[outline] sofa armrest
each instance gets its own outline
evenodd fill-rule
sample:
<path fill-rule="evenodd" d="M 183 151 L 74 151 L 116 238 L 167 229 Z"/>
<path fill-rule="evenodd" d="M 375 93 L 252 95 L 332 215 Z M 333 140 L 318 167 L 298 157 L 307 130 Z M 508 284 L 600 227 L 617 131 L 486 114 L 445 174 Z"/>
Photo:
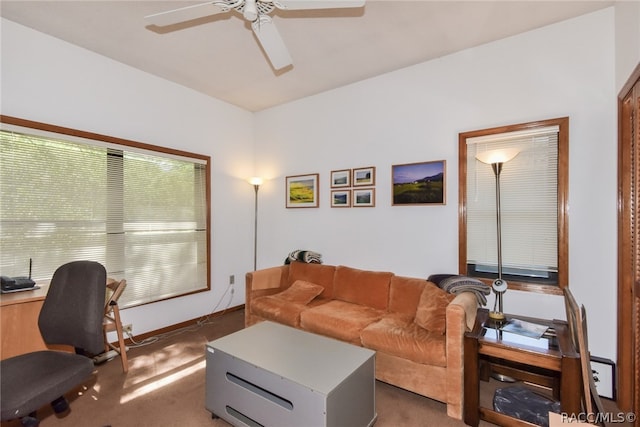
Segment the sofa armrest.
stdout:
<path fill-rule="evenodd" d="M 447 306 L 446 313 L 446 348 L 447 370 L 447 411 L 450 416 L 461 420 L 462 414 L 464 373 L 464 334 L 473 328 L 475 322 L 478 305 L 477 298 L 475 294 L 471 292 L 462 292 L 456 296 L 454 300 Z"/>
<path fill-rule="evenodd" d="M 476 296 L 473 292 L 463 292 L 458 294 L 454 300 L 448 305 L 447 311 L 452 310 L 459 310 L 453 306 L 461 307 L 465 314 L 464 321 L 466 326 L 466 330 L 468 331 L 472 330 L 475 324 L 478 306 L 478 300 Z M 447 313 L 447 317 L 450 315 Z"/>
<path fill-rule="evenodd" d="M 288 281 L 289 265 L 284 265 L 273 267 L 246 273 L 245 278 L 245 327 L 253 323 L 251 316 L 251 303 L 252 299 L 262 296 L 275 294 L 285 289 Z"/>

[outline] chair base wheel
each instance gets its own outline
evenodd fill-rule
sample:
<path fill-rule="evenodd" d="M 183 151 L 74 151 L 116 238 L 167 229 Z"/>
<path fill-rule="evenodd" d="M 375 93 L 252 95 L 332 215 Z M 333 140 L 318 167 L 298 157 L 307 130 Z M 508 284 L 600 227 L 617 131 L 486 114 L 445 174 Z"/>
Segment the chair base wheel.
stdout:
<path fill-rule="evenodd" d="M 21 422 L 22 426 L 27 427 L 38 427 L 39 425 L 39 421 L 36 417 L 35 414 L 31 414 L 28 416 L 26 416 L 21 419 Z"/>
<path fill-rule="evenodd" d="M 69 410 L 69 406 L 67 401 L 64 397 L 60 397 L 50 403 L 53 409 L 56 414 L 62 414 L 68 411 Z"/>

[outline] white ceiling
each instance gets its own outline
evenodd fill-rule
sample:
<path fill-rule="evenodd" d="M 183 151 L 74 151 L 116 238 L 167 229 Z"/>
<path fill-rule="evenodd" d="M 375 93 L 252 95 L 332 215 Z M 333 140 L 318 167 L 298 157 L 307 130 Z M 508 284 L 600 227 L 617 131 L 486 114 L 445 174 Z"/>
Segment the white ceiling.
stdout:
<path fill-rule="evenodd" d="M 294 66 L 275 72 L 261 50 L 248 24 L 238 12 L 207 17 L 163 28 L 148 26 L 143 16 L 203 2 L 197 1 L 114 0 L 110 1 L 2 1 L 0 5 L 0 16 L 82 47 L 115 60 L 251 111 L 257 111 L 482 44 L 587 13 L 612 5 L 614 1 L 509 1 L 429 1 L 367 1 L 365 8 L 316 11 L 275 11 L 272 16 L 293 58 Z"/>

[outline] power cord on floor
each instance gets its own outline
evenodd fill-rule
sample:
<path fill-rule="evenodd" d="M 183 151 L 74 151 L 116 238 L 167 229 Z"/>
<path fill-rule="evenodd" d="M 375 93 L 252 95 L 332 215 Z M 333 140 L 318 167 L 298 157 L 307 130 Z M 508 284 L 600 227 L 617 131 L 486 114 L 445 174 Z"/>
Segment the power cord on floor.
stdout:
<path fill-rule="evenodd" d="M 214 313 L 218 316 L 225 314 L 230 307 L 234 293 L 234 285 L 229 284 L 225 291 L 220 298 L 210 313 L 200 318 L 192 325 L 164 333 L 145 338 L 145 339 L 139 342 L 135 340 L 134 336 L 128 331 L 124 331 L 131 344 L 127 347 L 134 348 L 145 346 L 183 333 L 196 331 L 207 324 L 212 323 L 213 319 L 211 317 Z M 219 312 L 216 311 L 224 300 L 227 294 L 229 294 L 229 298 L 224 309 Z"/>

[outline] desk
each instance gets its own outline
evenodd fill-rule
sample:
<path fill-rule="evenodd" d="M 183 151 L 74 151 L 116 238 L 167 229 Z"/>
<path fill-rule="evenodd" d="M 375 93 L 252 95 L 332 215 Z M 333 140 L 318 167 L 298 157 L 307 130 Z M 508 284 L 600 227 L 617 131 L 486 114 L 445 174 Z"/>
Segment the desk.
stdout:
<path fill-rule="evenodd" d="M 48 290 L 48 286 L 41 286 L 40 289 L 12 293 L 0 294 L 0 360 L 17 355 L 35 351 L 48 349 L 41 336 L 38 326 L 38 317 Z M 65 347 L 58 345 L 57 350 Z"/>
<path fill-rule="evenodd" d="M 539 340 L 501 331 L 488 319 L 488 309 L 479 309 L 474 330 L 464 334 L 464 420 L 467 425 L 477 426 L 480 418 L 498 425 L 514 425 L 519 421 L 488 408 L 480 407 L 479 397 L 480 377 L 488 379 L 490 372 L 497 372 L 521 380 L 552 388 L 554 396 L 560 399 L 563 412 L 579 414 L 581 402 L 582 386 L 580 358 L 572 343 L 566 322 L 558 320 L 548 320 L 511 315 L 507 315 L 508 319 L 515 318 L 549 326 L 549 332 Z"/>

